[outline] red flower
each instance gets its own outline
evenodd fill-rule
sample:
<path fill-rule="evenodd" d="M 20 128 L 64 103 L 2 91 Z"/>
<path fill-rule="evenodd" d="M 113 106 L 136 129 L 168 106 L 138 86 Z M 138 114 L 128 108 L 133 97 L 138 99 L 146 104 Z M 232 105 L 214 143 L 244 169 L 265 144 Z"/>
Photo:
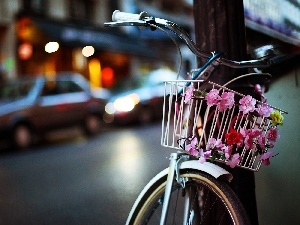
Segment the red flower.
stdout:
<path fill-rule="evenodd" d="M 228 145 L 232 145 L 237 144 L 239 146 L 241 146 L 243 142 L 243 135 L 239 132 L 235 131 L 237 130 L 231 129 L 229 133 L 225 134 L 225 138 Z"/>

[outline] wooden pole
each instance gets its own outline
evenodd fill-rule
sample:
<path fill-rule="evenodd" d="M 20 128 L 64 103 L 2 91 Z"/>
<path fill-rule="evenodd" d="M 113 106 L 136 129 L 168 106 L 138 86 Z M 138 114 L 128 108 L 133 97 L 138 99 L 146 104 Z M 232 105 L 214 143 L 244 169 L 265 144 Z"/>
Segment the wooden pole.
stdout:
<path fill-rule="evenodd" d="M 201 49 L 208 52 L 213 52 L 213 51 L 226 53 L 226 58 L 236 60 L 243 60 L 247 59 L 246 37 L 245 32 L 244 13 L 243 0 L 194 0 L 194 9 L 195 33 L 197 46 Z M 232 169 L 225 167 L 233 174 L 234 178 L 231 186 L 240 198 L 247 212 L 252 225 L 258 224 L 257 212 L 255 194 L 255 182 L 253 172 L 247 171 L 243 169 Z M 223 84 L 232 78 L 245 73 L 245 70 L 222 67 L 216 72 L 218 73 L 211 76 L 212 80 L 217 83 Z M 238 82 L 235 82 L 232 88 L 245 94 L 251 93 L 252 89 L 244 79 Z M 198 58 L 198 62 L 199 66 L 204 63 L 203 59 Z"/>
<path fill-rule="evenodd" d="M 201 49 L 208 52 L 216 51 L 225 53 L 227 58 L 237 60 L 241 60 L 246 58 L 247 51 L 246 50 L 246 43 L 245 32 L 244 17 L 243 4 L 242 0 L 211 0 L 207 1 L 201 0 L 194 0 L 195 33 L 197 46 Z M 237 71 L 223 67 L 219 72 L 218 76 L 214 76 L 215 81 L 221 81 L 219 83 L 229 80 L 237 74 L 243 72 L 240 70 Z M 198 63 L 203 65 L 203 60 L 199 58 Z"/>

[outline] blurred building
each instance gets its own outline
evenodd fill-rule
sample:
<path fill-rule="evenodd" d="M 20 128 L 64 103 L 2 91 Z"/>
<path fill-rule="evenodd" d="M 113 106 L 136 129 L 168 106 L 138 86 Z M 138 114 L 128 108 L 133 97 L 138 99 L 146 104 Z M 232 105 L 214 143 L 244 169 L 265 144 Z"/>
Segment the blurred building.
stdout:
<path fill-rule="evenodd" d="M 97 86 L 110 87 L 115 81 L 121 77 L 141 75 L 159 67 L 168 67 L 177 71 L 179 62 L 179 56 L 175 46 L 167 35 L 160 31 L 152 32 L 147 29 L 139 29 L 135 27 L 119 28 L 104 28 L 103 23 L 111 20 L 111 14 L 116 9 L 123 11 L 135 13 L 146 11 L 151 15 L 171 20 L 183 26 L 193 37 L 194 22 L 193 7 L 193 1 L 189 0 L 172 1 L 168 0 L 46 0 L 1 0 L 0 7 L 0 73 L 2 79 L 25 75 L 47 74 L 59 71 L 74 71 L 82 73 Z M 299 46 L 299 18 L 292 21 L 297 23 L 293 25 L 289 24 L 292 29 L 283 29 L 287 24 L 286 14 L 279 13 L 279 1 L 268 1 L 268 7 L 264 4 L 258 4 L 262 1 L 245 1 L 246 24 L 250 28 L 248 38 L 251 45 L 260 44 L 276 40 L 288 43 L 292 46 Z M 197 64 L 195 58 L 185 46 L 182 50 L 183 60 L 182 75 Z M 296 2 L 286 0 L 284 2 Z"/>
<path fill-rule="evenodd" d="M 177 49 L 169 47 L 170 39 L 160 34 L 151 34 L 154 39 L 149 43 L 149 33 L 138 34 L 138 29 L 129 34 L 120 29 L 114 28 L 104 28 L 103 23 L 111 20 L 111 14 L 116 8 L 134 12 L 134 1 L 87 0 L 3 0 L 0 4 L 0 27 L 1 31 L 0 42 L 0 58 L 1 70 L 4 78 L 11 78 L 24 75 L 48 74 L 59 71 L 76 71 L 82 73 L 97 86 L 111 87 L 116 78 L 138 74 L 142 75 L 158 67 L 165 67 L 174 68 L 179 58 L 173 53 Z"/>

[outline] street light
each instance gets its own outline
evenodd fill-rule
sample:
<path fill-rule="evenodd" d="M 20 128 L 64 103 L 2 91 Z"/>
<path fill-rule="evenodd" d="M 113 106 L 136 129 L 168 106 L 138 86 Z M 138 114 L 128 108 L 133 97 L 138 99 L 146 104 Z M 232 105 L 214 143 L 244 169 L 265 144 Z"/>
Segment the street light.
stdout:
<path fill-rule="evenodd" d="M 95 51 L 95 50 L 93 46 L 86 46 L 82 49 L 82 53 L 85 57 L 89 57 L 93 55 Z"/>
<path fill-rule="evenodd" d="M 51 53 L 56 52 L 59 48 L 59 44 L 56 42 L 48 42 L 45 46 L 45 50 L 47 53 Z"/>

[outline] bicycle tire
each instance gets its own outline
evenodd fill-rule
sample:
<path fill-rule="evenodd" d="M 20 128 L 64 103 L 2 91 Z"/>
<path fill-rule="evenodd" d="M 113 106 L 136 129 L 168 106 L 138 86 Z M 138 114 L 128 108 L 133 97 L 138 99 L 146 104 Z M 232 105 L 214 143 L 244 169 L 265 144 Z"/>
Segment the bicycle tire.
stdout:
<path fill-rule="evenodd" d="M 186 177 L 189 179 L 186 183 L 185 189 L 192 187 L 195 191 L 194 201 L 189 206 L 195 206 L 193 209 L 196 216 L 194 221 L 187 224 L 211 224 L 230 225 L 228 224 L 245 225 L 250 224 L 244 209 L 237 196 L 227 184 L 225 181 L 215 179 L 214 177 L 198 170 L 182 170 L 180 174 L 182 177 Z M 155 182 L 144 194 L 132 213 L 132 215 L 127 224 L 132 225 L 144 225 L 159 224 L 164 193 L 167 178 L 167 174 Z M 183 224 L 183 212 L 181 211 L 173 212 L 173 209 L 180 210 L 181 204 L 183 204 L 182 199 L 179 194 L 184 192 L 182 188 L 175 180 L 173 184 L 168 216 L 166 220 L 166 224 Z"/>

